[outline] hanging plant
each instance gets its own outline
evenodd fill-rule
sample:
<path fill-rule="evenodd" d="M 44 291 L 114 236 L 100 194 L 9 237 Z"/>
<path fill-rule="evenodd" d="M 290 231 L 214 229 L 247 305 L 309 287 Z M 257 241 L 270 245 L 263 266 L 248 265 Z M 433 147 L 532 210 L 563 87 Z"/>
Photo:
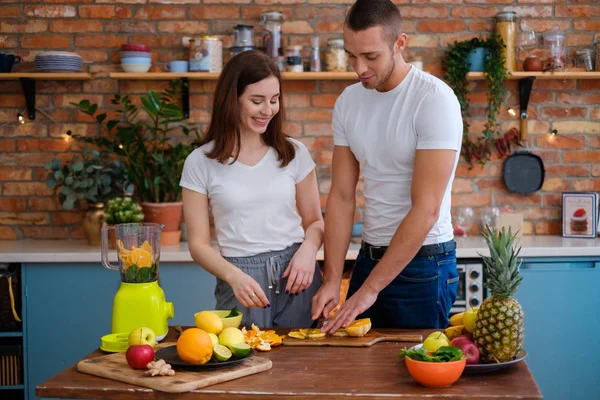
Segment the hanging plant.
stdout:
<path fill-rule="evenodd" d="M 508 72 L 505 66 L 505 59 L 503 51 L 505 45 L 499 36 L 493 35 L 487 39 L 474 38 L 468 41 L 456 42 L 450 45 L 445 57 L 446 81 L 454 91 L 460 104 L 463 121 L 463 139 L 461 153 L 467 163 L 472 167 L 475 161 L 482 165 L 490 160 L 492 148 L 497 144 L 498 139 L 504 140 L 499 124 L 496 118 L 507 92 L 505 85 Z M 487 86 L 487 119 L 482 136 L 473 141 L 469 136 L 470 102 L 467 75 L 469 68 L 467 57 L 471 51 L 479 47 L 486 49 L 483 66 L 485 79 Z"/>

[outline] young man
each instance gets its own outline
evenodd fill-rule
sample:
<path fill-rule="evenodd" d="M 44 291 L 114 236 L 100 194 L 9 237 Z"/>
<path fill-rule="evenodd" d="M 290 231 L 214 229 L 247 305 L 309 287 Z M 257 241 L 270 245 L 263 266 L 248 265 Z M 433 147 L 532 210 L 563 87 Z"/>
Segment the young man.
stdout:
<path fill-rule="evenodd" d="M 355 207 L 355 191 L 361 169 L 363 174 L 365 202 L 363 240 L 350 283 L 348 299 L 334 316 L 321 329 L 328 334 L 346 326 L 357 317 L 370 317 L 374 327 L 423 328 L 442 328 L 447 326 L 450 308 L 456 297 L 458 278 L 450 210 L 451 187 L 460 152 L 462 136 L 462 121 L 459 103 L 451 88 L 436 77 L 411 67 L 401 56 L 407 44 L 407 35 L 401 31 L 401 16 L 396 6 L 390 0 L 358 0 L 350 9 L 344 25 L 345 50 L 361 82 L 345 89 L 336 102 L 333 118 L 334 144 L 332 187 L 329 193 L 325 217 L 325 259 L 324 282 L 313 300 L 313 319 L 324 317 L 337 305 L 345 255 L 349 244 Z"/>

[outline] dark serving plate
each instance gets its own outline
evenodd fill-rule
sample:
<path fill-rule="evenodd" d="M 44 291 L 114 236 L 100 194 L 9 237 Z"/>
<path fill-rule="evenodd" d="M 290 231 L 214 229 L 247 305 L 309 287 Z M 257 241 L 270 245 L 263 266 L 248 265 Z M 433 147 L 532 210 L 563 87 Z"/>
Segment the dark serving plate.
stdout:
<path fill-rule="evenodd" d="M 155 357 L 159 359 L 163 359 L 174 368 L 177 367 L 196 370 L 209 370 L 230 367 L 241 363 L 252 356 L 254 351 L 253 349 L 245 358 L 238 358 L 233 356 L 227 361 L 218 362 L 211 359 L 209 362 L 200 365 L 190 364 L 180 359 L 177 352 L 176 345 L 166 347 L 156 351 Z"/>

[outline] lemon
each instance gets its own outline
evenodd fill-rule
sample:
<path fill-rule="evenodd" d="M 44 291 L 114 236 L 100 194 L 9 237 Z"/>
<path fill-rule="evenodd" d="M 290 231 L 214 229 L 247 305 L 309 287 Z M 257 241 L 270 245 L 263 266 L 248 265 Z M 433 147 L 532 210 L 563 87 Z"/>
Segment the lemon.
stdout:
<path fill-rule="evenodd" d="M 213 345 L 213 346 L 219 344 L 218 338 L 216 334 L 212 333 L 208 333 L 212 341 Z"/>
<path fill-rule="evenodd" d="M 229 327 L 222 330 L 222 332 L 218 335 L 219 343 L 232 349 L 232 346 L 235 345 L 245 343 L 245 337 L 241 330 L 233 327 Z"/>
<path fill-rule="evenodd" d="M 230 346 L 231 351 L 236 357 L 241 358 L 247 357 L 251 350 L 251 346 L 245 343 L 237 343 L 239 344 L 234 344 Z"/>
<path fill-rule="evenodd" d="M 229 348 L 220 344 L 215 344 L 213 348 L 213 358 L 217 361 L 226 361 L 230 359 L 232 355 L 232 353 Z"/>
<path fill-rule="evenodd" d="M 212 333 L 218 335 L 223 329 L 223 324 L 219 316 L 212 312 L 208 311 L 201 311 L 195 315 L 195 321 L 196 327 L 205 331 L 208 333 Z"/>

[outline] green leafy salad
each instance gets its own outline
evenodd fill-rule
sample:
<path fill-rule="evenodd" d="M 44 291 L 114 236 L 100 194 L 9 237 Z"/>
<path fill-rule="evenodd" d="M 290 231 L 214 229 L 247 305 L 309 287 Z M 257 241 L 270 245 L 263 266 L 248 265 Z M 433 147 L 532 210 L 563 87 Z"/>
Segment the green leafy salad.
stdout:
<path fill-rule="evenodd" d="M 434 362 L 444 362 L 457 361 L 461 360 L 465 357 L 462 351 L 458 347 L 452 346 L 443 346 L 430 355 L 425 348 L 421 347 L 417 349 L 408 349 L 404 348 L 397 358 L 400 359 L 407 357 L 415 361 Z"/>

